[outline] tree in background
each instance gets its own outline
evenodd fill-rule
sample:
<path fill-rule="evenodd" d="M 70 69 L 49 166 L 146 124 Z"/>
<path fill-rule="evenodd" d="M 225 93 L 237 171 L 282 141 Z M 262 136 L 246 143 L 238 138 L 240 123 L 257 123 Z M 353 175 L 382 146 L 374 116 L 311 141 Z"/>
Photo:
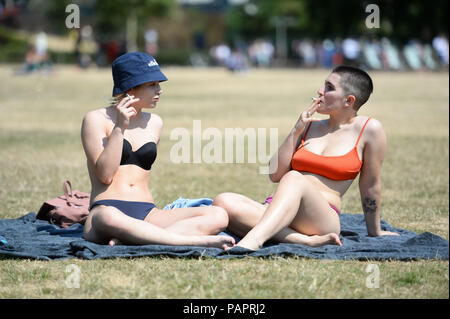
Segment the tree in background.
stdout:
<path fill-rule="evenodd" d="M 138 46 L 138 38 L 142 38 L 143 29 L 143 23 L 154 17 L 164 17 L 168 16 L 175 4 L 175 0 L 77 0 L 60 0 L 56 1 L 43 1 L 48 13 L 49 23 L 54 28 L 56 32 L 66 32 L 64 24 L 65 14 L 65 9 L 68 4 L 77 4 L 80 8 L 81 24 L 87 23 L 92 25 L 96 33 L 106 37 L 126 37 L 128 50 L 136 50 Z"/>
<path fill-rule="evenodd" d="M 40 28 L 51 34 L 66 35 L 70 32 L 65 25 L 66 7 L 69 3 L 79 5 L 81 17 L 81 25 L 91 25 L 95 39 L 101 42 L 116 41 L 127 44 L 125 50 L 132 51 L 145 48 L 144 37 L 145 32 L 152 28 L 159 32 L 161 60 L 168 56 L 172 62 L 176 55 L 179 62 L 186 61 L 185 57 L 199 46 L 207 53 L 208 48 L 226 40 L 230 45 L 237 44 L 241 41 L 248 43 L 257 39 L 267 39 L 276 44 L 277 56 L 284 59 L 288 55 L 289 45 L 295 39 L 307 38 L 318 40 L 365 36 L 382 38 L 386 37 L 400 44 L 405 44 L 411 39 L 417 39 L 429 43 L 433 37 L 440 33 L 448 34 L 448 0 L 347 0 L 343 1 L 329 0 L 215 0 L 208 1 L 148 0 L 10 0 L 23 8 L 18 28 L 37 33 Z M 364 23 L 368 15 L 365 8 L 370 4 L 377 4 L 380 10 L 380 28 L 368 29 Z M 8 40 L 9 30 L 3 29 L 2 50 L 6 52 L 5 45 L 13 41 Z M 9 59 L 16 50 L 7 54 Z M 197 3 L 197 5 L 187 5 L 187 3 Z"/>
<path fill-rule="evenodd" d="M 282 17 L 291 18 L 294 22 L 289 24 L 288 33 L 289 37 L 310 37 L 314 38 L 337 37 L 343 37 L 355 35 L 363 35 L 386 36 L 404 43 L 413 37 L 429 41 L 429 37 L 441 32 L 448 33 L 448 0 L 425 1 L 421 0 L 347 0 L 343 1 L 327 0 L 250 0 L 241 6 L 230 6 L 227 15 L 228 36 L 230 41 L 238 39 L 248 40 L 260 37 L 275 36 L 275 27 L 272 17 Z M 377 29 L 366 29 L 365 20 L 368 14 L 364 9 L 370 4 L 377 4 L 380 9 L 381 27 Z"/>

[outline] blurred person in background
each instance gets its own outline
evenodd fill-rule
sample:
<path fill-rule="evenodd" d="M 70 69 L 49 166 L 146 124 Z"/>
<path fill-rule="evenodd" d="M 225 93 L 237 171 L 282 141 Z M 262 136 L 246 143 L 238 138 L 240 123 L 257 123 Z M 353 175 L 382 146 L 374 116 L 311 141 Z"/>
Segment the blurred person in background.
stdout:
<path fill-rule="evenodd" d="M 48 74 L 51 69 L 51 63 L 50 56 L 48 50 L 48 42 L 46 33 L 44 31 L 40 31 L 36 36 L 33 44 L 29 45 L 26 52 L 23 66 L 18 70 L 13 73 L 19 75 L 26 75 L 36 71 L 40 71 L 44 74 Z"/>
<path fill-rule="evenodd" d="M 354 66 L 359 66 L 359 60 L 361 51 L 361 47 L 359 41 L 353 38 L 346 38 L 342 43 L 342 47 L 344 58 L 344 64 Z"/>
<path fill-rule="evenodd" d="M 275 51 L 273 44 L 269 41 L 262 39 L 258 39 L 251 44 L 248 49 L 248 54 L 253 64 L 259 67 L 269 67 L 273 59 Z"/>
<path fill-rule="evenodd" d="M 433 38 L 432 43 L 433 48 L 434 48 L 438 55 L 441 63 L 443 66 L 448 68 L 449 64 L 449 47 L 448 38 L 443 34 L 441 34 Z"/>
<path fill-rule="evenodd" d="M 223 43 L 218 45 L 211 48 L 210 50 L 210 54 L 213 59 L 214 66 L 215 65 L 222 66 L 226 66 L 226 64 L 231 55 L 231 51 L 230 47 L 226 44 Z"/>
<path fill-rule="evenodd" d="M 294 51 L 298 54 L 302 62 L 302 66 L 306 67 L 307 68 L 311 68 L 315 67 L 317 63 L 317 59 L 316 52 L 314 48 L 313 43 L 310 39 L 304 39 L 300 41 L 294 46 Z"/>
<path fill-rule="evenodd" d="M 333 67 L 333 58 L 336 52 L 336 48 L 333 42 L 329 39 L 325 39 L 322 43 L 321 62 L 321 66 L 327 69 L 329 69 Z"/>

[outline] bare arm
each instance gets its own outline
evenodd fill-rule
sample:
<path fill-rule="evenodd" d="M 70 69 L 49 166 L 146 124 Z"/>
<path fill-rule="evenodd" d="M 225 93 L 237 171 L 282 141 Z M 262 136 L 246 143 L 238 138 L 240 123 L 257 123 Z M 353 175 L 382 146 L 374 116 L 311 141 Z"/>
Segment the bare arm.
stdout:
<path fill-rule="evenodd" d="M 82 132 L 81 132 L 83 145 L 88 162 L 94 169 L 95 174 L 102 183 L 107 184 L 111 183 L 114 175 L 120 164 L 120 160 L 122 151 L 123 137 L 123 130 L 115 126 L 108 139 L 105 131 L 99 128 L 98 114 L 88 113 L 83 120 L 82 128 Z M 102 145 L 104 140 L 107 140 L 106 145 Z"/>
<path fill-rule="evenodd" d="M 160 139 L 163 128 L 163 120 L 157 114 L 153 113 L 152 114 L 152 126 L 154 126 L 154 128 L 156 139 L 156 143 L 158 146 Z"/>
<path fill-rule="evenodd" d="M 136 113 L 135 109 L 130 105 L 138 100 L 127 98 L 120 102 L 117 108 L 116 124 L 108 137 L 104 117 L 100 112 L 96 111 L 89 112 L 83 119 L 81 134 L 82 142 L 89 165 L 94 168 L 95 174 L 101 182 L 107 185 L 111 183 L 120 163 L 122 153 L 123 141 L 123 134 L 128 125 L 130 120 Z"/>
<path fill-rule="evenodd" d="M 317 121 L 320 120 L 311 117 L 314 113 L 319 105 L 317 99 L 303 112 L 301 114 L 294 127 L 284 141 L 277 151 L 272 157 L 269 163 L 269 176 L 272 182 L 279 182 L 286 173 L 291 170 L 291 160 L 293 155 L 295 151 L 298 146 L 300 138 L 308 122 Z"/>
<path fill-rule="evenodd" d="M 366 141 L 364 147 L 363 156 L 364 162 L 359 180 L 359 186 L 363 211 L 364 213 L 368 235 L 373 237 L 385 235 L 398 235 L 398 234 L 381 230 L 380 221 L 380 214 L 381 210 L 380 206 L 381 202 L 381 193 L 382 189 L 380 176 L 382 163 L 385 155 L 387 143 L 385 133 L 380 123 L 373 118 L 368 124 L 366 128 Z"/>
<path fill-rule="evenodd" d="M 297 144 L 300 137 L 303 131 L 303 129 L 299 131 L 293 128 L 282 144 L 279 148 L 277 152 L 273 155 L 269 163 L 269 176 L 272 182 L 276 183 L 280 181 L 283 176 L 290 170 L 291 166 L 291 160 Z"/>

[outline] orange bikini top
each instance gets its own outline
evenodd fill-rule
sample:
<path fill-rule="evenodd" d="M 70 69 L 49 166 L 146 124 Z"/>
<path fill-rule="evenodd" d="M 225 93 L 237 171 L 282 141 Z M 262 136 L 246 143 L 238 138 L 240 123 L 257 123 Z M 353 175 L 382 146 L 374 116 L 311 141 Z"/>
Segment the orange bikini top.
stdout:
<path fill-rule="evenodd" d="M 360 171 L 363 163 L 359 158 L 357 150 L 357 146 L 364 130 L 370 118 L 364 124 L 354 148 L 344 155 L 338 156 L 324 156 L 313 153 L 309 151 L 304 147 L 304 143 L 311 124 L 310 123 L 303 137 L 300 145 L 294 154 L 291 161 L 291 165 L 293 169 L 302 172 L 308 172 L 320 175 L 333 180 L 346 180 L 355 179 Z"/>

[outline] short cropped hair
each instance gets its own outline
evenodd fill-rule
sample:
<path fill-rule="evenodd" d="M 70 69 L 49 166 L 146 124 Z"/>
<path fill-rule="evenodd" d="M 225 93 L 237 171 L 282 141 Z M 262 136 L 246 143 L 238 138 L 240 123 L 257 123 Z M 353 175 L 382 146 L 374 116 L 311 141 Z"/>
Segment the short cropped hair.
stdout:
<path fill-rule="evenodd" d="M 355 96 L 355 101 L 354 108 L 357 110 L 364 104 L 366 103 L 370 96 L 373 91 L 373 83 L 371 77 L 364 71 L 358 68 L 344 65 L 340 65 L 333 69 L 332 73 L 335 73 L 341 76 L 340 84 L 343 89 L 345 94 L 348 95 L 350 94 Z"/>

